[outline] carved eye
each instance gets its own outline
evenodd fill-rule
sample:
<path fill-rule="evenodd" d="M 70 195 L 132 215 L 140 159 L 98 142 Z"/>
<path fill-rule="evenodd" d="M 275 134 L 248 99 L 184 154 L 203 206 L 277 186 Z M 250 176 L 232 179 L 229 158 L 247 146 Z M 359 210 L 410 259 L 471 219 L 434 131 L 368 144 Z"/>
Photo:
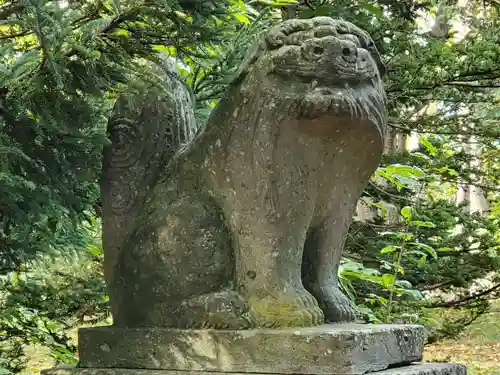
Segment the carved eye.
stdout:
<path fill-rule="evenodd" d="M 302 52 L 304 57 L 309 60 L 317 60 L 319 59 L 323 56 L 325 51 L 323 47 L 319 45 L 309 45 L 302 48 Z"/>
<path fill-rule="evenodd" d="M 266 38 L 267 43 L 270 49 L 276 49 L 284 45 L 286 36 L 281 32 L 273 32 L 275 33 L 270 33 Z"/>

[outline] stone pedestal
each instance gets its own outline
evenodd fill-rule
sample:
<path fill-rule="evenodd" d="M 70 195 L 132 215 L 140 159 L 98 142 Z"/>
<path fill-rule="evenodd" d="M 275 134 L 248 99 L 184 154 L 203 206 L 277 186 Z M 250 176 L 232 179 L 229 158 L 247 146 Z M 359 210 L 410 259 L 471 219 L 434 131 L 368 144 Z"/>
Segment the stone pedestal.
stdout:
<path fill-rule="evenodd" d="M 85 328 L 80 330 L 79 339 L 80 362 L 78 368 L 45 370 L 44 375 L 200 375 L 207 373 L 242 375 L 247 374 L 267 374 L 357 375 L 372 373 L 383 375 L 466 375 L 466 369 L 458 365 L 418 364 L 422 357 L 425 336 L 423 327 L 410 325 L 382 325 L 332 324 L 317 327 L 301 328 L 239 330 L 190 330 L 155 328 L 140 328 L 130 329 L 110 327 Z"/>
<path fill-rule="evenodd" d="M 211 375 L 246 375 L 245 373 L 225 372 L 209 372 L 187 371 L 161 370 L 130 369 L 114 368 L 110 369 L 98 368 L 56 368 L 54 369 L 42 371 L 42 375 Z M 372 375 L 466 375 L 466 370 L 464 366 L 454 364 L 430 363 L 424 363 L 422 364 L 414 364 L 402 367 L 388 369 L 374 373 Z M 268 375 L 264 373 L 253 373 L 256 375 Z M 345 375 L 339 373 L 338 375 Z"/>
<path fill-rule="evenodd" d="M 155 328 L 127 329 L 107 327 L 81 329 L 79 338 L 80 367 L 105 368 L 134 368 L 191 371 L 216 371 L 240 373 L 293 374 L 362 374 L 421 360 L 424 341 L 423 326 L 386 325 L 333 324 L 306 328 L 238 330 L 188 330 Z"/>

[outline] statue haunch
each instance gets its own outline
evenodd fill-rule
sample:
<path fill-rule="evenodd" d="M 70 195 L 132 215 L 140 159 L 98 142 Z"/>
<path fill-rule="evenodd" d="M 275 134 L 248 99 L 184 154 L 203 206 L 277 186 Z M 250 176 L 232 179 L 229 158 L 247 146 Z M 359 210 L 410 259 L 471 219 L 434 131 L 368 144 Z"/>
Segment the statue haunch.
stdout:
<path fill-rule="evenodd" d="M 347 22 L 323 17 L 307 20 L 290 20 L 269 31 L 248 56 L 237 79 L 232 84 L 205 126 L 194 138 L 187 134 L 195 122 L 190 98 L 181 82 L 167 73 L 165 81 L 167 95 L 153 92 L 118 102 L 109 129 L 113 143 L 105 152 L 103 186 L 105 271 L 115 325 L 129 327 L 230 328 L 314 326 L 326 322 L 353 321 L 354 314 L 347 299 L 339 289 L 337 273 L 344 241 L 357 200 L 381 158 L 383 129 L 386 122 L 386 103 L 381 78 L 383 68 L 373 42 L 364 31 Z"/>

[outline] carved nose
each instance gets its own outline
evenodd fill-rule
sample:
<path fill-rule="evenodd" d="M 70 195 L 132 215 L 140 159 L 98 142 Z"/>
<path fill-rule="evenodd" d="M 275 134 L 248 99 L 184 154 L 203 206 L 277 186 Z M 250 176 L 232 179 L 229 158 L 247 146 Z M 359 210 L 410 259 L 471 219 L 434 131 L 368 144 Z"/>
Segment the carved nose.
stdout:
<path fill-rule="evenodd" d="M 315 46 L 313 49 L 313 53 L 316 55 L 322 55 L 324 52 L 324 48 L 320 46 Z"/>
<path fill-rule="evenodd" d="M 352 53 L 351 49 L 347 48 L 349 47 L 344 47 L 342 50 L 342 55 L 346 57 L 350 56 Z"/>

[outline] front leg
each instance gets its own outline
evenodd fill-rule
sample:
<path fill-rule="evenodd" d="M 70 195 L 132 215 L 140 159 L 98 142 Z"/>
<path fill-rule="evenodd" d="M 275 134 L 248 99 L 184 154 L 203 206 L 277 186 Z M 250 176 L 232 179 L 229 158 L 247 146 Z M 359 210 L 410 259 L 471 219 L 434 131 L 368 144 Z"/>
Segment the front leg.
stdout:
<path fill-rule="evenodd" d="M 355 320 L 355 312 L 349 300 L 339 288 L 338 273 L 343 247 L 357 202 L 370 176 L 375 169 L 377 161 L 375 148 L 377 143 L 373 142 L 366 145 L 363 139 L 363 135 L 353 132 L 338 143 L 343 145 L 343 149 L 332 147 L 336 152 L 329 167 L 323 174 L 324 178 L 319 182 L 319 194 L 316 207 L 316 213 L 306 240 L 302 268 L 303 281 L 306 287 L 316 298 L 325 315 L 325 320 L 329 322 L 349 322 Z M 356 147 L 357 143 L 365 144 L 363 150 Z"/>
<path fill-rule="evenodd" d="M 342 251 L 345 235 L 349 225 L 350 217 L 341 219 L 337 215 L 334 217 L 330 217 L 319 226 L 311 230 L 306 241 L 302 269 L 304 285 L 315 297 L 324 313 L 326 322 L 351 322 L 355 320 L 355 313 L 350 301 L 339 288 L 338 275 L 338 270 L 341 259 Z"/>
<path fill-rule="evenodd" d="M 324 316 L 315 299 L 303 286 L 300 271 L 305 235 L 308 226 L 304 223 L 300 223 L 300 216 L 292 215 L 292 220 L 285 218 L 279 222 L 270 222 L 269 216 L 259 214 L 259 210 L 255 210 L 252 214 L 247 216 L 247 220 L 243 220 L 241 230 L 237 240 L 236 261 L 237 284 L 249 307 L 254 327 L 302 327 L 318 325 L 324 322 Z"/>

